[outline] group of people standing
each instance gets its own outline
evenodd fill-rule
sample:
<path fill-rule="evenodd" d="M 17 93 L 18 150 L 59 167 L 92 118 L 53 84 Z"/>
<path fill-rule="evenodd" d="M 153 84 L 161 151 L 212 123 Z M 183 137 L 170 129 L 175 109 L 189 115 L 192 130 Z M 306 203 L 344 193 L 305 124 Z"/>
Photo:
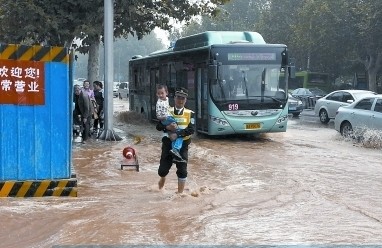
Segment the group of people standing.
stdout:
<path fill-rule="evenodd" d="M 74 85 L 74 95 L 73 100 L 74 104 L 73 119 L 74 124 L 81 126 L 82 138 L 82 143 L 86 143 L 86 140 L 93 134 L 97 136 L 99 131 L 103 129 L 103 117 L 104 95 L 103 86 L 102 82 L 98 81 L 93 81 L 93 86 L 94 90 L 90 88 L 90 83 L 88 80 L 84 80 L 82 89 L 79 85 Z"/>

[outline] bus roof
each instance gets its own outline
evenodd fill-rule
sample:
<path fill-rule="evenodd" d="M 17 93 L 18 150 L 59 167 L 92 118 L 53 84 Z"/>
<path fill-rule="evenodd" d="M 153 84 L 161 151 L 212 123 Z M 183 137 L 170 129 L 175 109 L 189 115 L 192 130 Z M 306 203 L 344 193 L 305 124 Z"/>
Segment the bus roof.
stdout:
<path fill-rule="evenodd" d="M 201 33 L 181 38 L 176 41 L 174 46 L 167 49 L 161 50 L 156 51 L 151 53 L 147 56 L 135 56 L 131 59 L 133 60 L 142 58 L 146 58 L 151 56 L 162 55 L 173 52 L 179 52 L 184 50 L 195 49 L 206 47 L 213 45 L 225 45 L 238 43 L 245 44 L 251 44 L 262 45 L 266 43 L 260 33 L 255 32 L 243 31 L 207 31 Z"/>
<path fill-rule="evenodd" d="M 178 39 L 175 44 L 173 50 L 178 51 L 190 49 L 200 47 L 209 46 L 215 44 L 220 44 L 241 43 L 246 43 L 248 42 L 256 44 L 266 44 L 263 38 L 260 34 L 256 32 L 252 32 L 244 31 L 245 32 L 237 31 L 209 31 L 205 32 Z"/>

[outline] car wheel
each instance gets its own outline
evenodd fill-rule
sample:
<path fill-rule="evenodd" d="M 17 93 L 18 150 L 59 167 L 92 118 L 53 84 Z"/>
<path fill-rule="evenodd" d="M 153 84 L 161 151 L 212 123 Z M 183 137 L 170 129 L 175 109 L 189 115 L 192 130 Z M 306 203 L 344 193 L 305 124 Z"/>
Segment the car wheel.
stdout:
<path fill-rule="evenodd" d="M 300 114 L 301 113 L 293 113 L 293 117 L 298 117 Z"/>
<path fill-rule="evenodd" d="M 120 100 L 121 99 L 122 101 L 122 97 L 120 93 L 118 95 Z"/>
<path fill-rule="evenodd" d="M 347 122 L 342 123 L 340 128 L 340 132 L 343 137 L 348 138 L 352 138 L 353 136 L 353 132 L 352 125 L 350 123 L 346 121 Z"/>
<path fill-rule="evenodd" d="M 320 110 L 319 115 L 319 116 L 321 123 L 327 124 L 329 121 L 329 119 L 327 111 L 323 109 L 324 110 Z"/>

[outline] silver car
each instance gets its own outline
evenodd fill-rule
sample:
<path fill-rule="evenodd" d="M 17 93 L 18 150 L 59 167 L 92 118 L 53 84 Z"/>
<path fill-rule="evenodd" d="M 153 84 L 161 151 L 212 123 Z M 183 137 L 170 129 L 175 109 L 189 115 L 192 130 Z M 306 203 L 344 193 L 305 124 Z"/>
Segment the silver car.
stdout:
<path fill-rule="evenodd" d="M 121 83 L 117 82 L 113 82 L 113 95 L 114 97 L 118 97 L 118 93 L 119 85 Z"/>
<path fill-rule="evenodd" d="M 351 105 L 350 104 L 357 100 L 367 96 L 371 96 L 377 94 L 371 91 L 361 90 L 338 90 L 333 92 L 332 92 L 321 98 L 317 100 L 314 108 L 315 112 L 315 115 L 319 117 L 320 121 L 325 124 L 329 122 L 330 119 L 334 119 L 337 111 L 339 107 Z"/>
<path fill-rule="evenodd" d="M 295 98 L 290 94 L 288 94 L 288 113 L 293 115 L 293 117 L 298 117 L 303 110 L 304 108 L 302 101 L 296 98 Z"/>
<path fill-rule="evenodd" d="M 128 98 L 129 94 L 129 82 L 122 82 L 119 84 L 118 95 L 119 99 Z"/>
<path fill-rule="evenodd" d="M 368 96 L 353 103 L 348 106 L 342 107 L 339 108 L 335 117 L 334 124 L 335 122 L 335 130 L 336 130 L 346 137 L 360 137 L 367 130 L 377 130 L 382 133 L 382 95 L 378 94 L 380 95 Z"/>

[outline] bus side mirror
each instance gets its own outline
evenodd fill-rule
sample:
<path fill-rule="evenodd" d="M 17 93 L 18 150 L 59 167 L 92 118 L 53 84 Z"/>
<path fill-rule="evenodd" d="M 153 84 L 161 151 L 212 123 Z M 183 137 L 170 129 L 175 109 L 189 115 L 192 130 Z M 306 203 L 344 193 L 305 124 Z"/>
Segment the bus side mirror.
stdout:
<path fill-rule="evenodd" d="M 209 65 L 208 75 L 210 79 L 215 80 L 219 79 L 218 78 L 218 66 L 216 65 Z"/>
<path fill-rule="evenodd" d="M 218 65 L 218 66 L 217 70 L 218 68 L 217 75 L 218 79 L 221 80 L 223 79 L 223 72 L 222 67 L 220 62 Z"/>
<path fill-rule="evenodd" d="M 289 78 L 295 78 L 296 72 L 295 66 L 293 65 L 294 66 L 290 66 L 288 67 L 289 73 Z"/>

